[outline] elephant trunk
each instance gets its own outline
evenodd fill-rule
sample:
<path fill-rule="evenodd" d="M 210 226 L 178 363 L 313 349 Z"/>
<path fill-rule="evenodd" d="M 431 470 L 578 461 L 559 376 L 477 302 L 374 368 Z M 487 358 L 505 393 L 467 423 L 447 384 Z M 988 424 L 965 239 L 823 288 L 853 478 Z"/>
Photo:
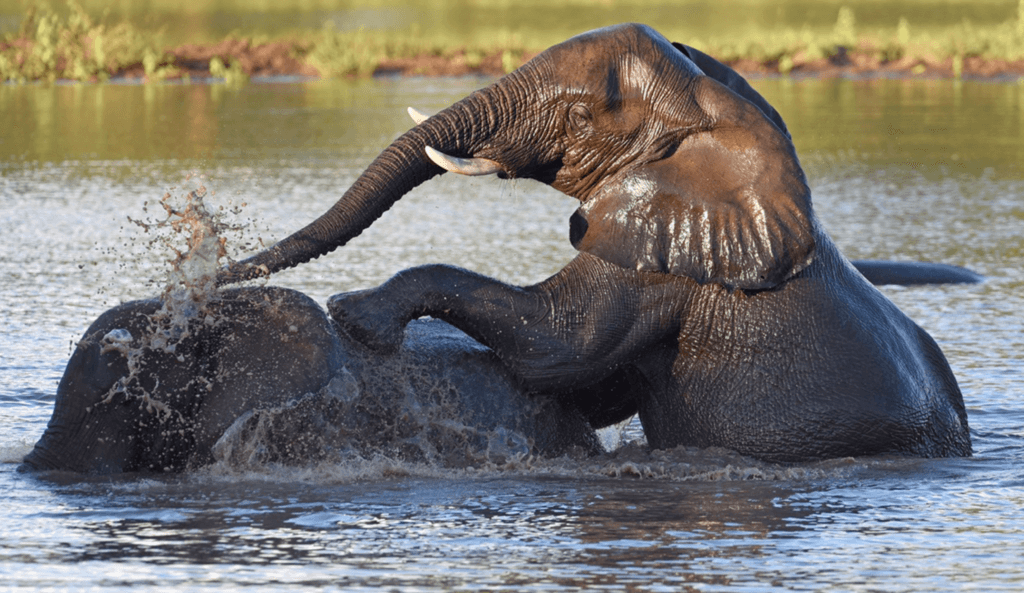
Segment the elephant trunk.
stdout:
<path fill-rule="evenodd" d="M 217 279 L 218 284 L 224 285 L 268 275 L 303 263 L 333 251 L 361 233 L 403 196 L 418 185 L 443 172 L 426 157 L 425 148 L 430 146 L 450 154 L 472 154 L 481 143 L 494 135 L 506 117 L 500 110 L 511 104 L 507 97 L 511 77 L 507 77 L 491 86 L 476 92 L 418 125 L 398 138 L 377 157 L 346 192 L 328 211 L 306 226 L 266 250 L 222 270 Z"/>
<path fill-rule="evenodd" d="M 22 465 L 20 469 L 27 470 L 42 470 L 57 469 L 64 465 L 58 461 L 58 456 L 53 450 L 52 442 L 61 438 L 52 434 L 52 428 L 48 428 L 44 434 L 29 453 L 24 457 Z"/>
<path fill-rule="evenodd" d="M 68 397 L 65 388 L 69 382 L 64 378 L 58 388 L 57 399 L 52 416 L 45 431 L 31 451 L 23 459 L 22 469 L 31 470 L 55 470 L 86 471 L 86 460 L 95 452 L 90 449 L 95 440 L 85 440 L 89 435 L 80 434 L 86 428 L 89 414 L 85 408 L 87 397 L 82 397 L 73 399 Z"/>
<path fill-rule="evenodd" d="M 118 424 L 108 418 L 102 421 L 91 414 L 65 410 L 52 418 L 46 430 L 31 452 L 24 458 L 21 470 L 61 470 L 85 473 L 105 473 L 126 471 L 131 455 L 129 442 L 125 439 L 113 438 L 104 428 L 108 422 Z"/>
<path fill-rule="evenodd" d="M 110 352 L 104 353 L 100 338 L 113 328 L 126 328 L 137 334 L 139 324 L 145 322 L 146 316 L 137 317 L 131 314 L 140 310 L 137 304 L 126 304 L 106 312 L 89 328 L 71 356 L 57 389 L 53 413 L 45 431 L 33 449 L 23 460 L 25 469 L 47 470 L 54 469 L 91 473 L 106 473 L 112 471 L 124 471 L 133 456 L 133 436 L 138 425 L 131 422 L 130 413 L 124 405 L 101 405 L 119 379 L 129 374 L 127 360 L 120 353 Z M 142 313 L 154 311 L 160 303 L 150 300 L 141 309 Z"/>

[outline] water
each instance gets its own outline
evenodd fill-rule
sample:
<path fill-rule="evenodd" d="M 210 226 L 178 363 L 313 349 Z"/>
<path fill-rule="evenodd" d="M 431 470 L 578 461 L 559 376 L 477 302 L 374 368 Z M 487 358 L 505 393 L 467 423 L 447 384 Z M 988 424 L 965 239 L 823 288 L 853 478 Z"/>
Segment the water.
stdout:
<path fill-rule="evenodd" d="M 120 301 L 157 295 L 165 283 L 171 254 L 129 218 L 151 220 L 162 216 L 160 197 L 207 187 L 207 205 L 241 212 L 225 216 L 247 229 L 229 236 L 228 251 L 281 237 L 324 210 L 382 147 L 408 126 L 406 105 L 433 113 L 486 81 L 406 79 L 248 86 L 235 90 L 212 86 L 0 86 L 0 320 L 0 509 L 0 577 L 8 590 L 247 589 L 269 584 L 299 590 L 709 590 L 1016 591 L 1024 578 L 1018 555 L 1024 544 L 1024 372 L 1022 368 L 1024 295 L 1024 85 L 939 81 L 756 81 L 756 85 L 787 119 L 812 185 L 817 212 L 841 248 L 852 258 L 930 259 L 969 266 L 989 277 L 983 285 L 883 290 L 941 344 L 963 388 L 976 448 L 973 459 L 847 459 L 790 467 L 763 465 L 723 451 L 647 452 L 634 443 L 599 459 L 532 460 L 454 470 L 420 464 L 379 462 L 290 467 L 212 468 L 180 476 L 99 478 L 19 475 L 14 467 L 43 431 L 70 348 L 95 316 Z M 574 202 L 534 183 L 442 176 L 415 191 L 345 249 L 274 277 L 272 283 L 299 289 L 322 303 L 333 293 L 377 284 L 404 266 L 446 261 L 520 284 L 543 279 L 573 257 L 565 233 Z M 629 426 L 626 441 L 641 438 L 637 426 Z"/>
<path fill-rule="evenodd" d="M 260 38 L 285 36 L 320 29 L 329 23 L 339 30 L 401 31 L 427 38 L 456 39 L 488 45 L 511 40 L 542 48 L 576 34 L 613 23 L 632 21 L 649 23 L 680 40 L 745 39 L 784 28 L 828 32 L 834 27 L 840 7 L 847 6 L 854 9 L 857 27 L 863 31 L 885 30 L 892 36 L 900 19 L 907 18 L 914 35 L 943 30 L 966 21 L 985 28 L 1016 18 L 1017 0 L 778 0 L 741 0 L 712 4 L 704 0 L 630 0 L 611 2 L 582 2 L 578 0 L 519 0 L 515 2 L 466 0 L 431 1 L 427 0 L 278 0 L 274 2 L 245 0 L 194 0 L 186 4 L 172 0 L 75 0 L 96 20 L 106 13 L 109 24 L 125 20 L 157 35 L 169 44 L 218 41 L 231 34 Z M 34 4 L 48 6 L 62 15 L 70 12 L 65 2 L 57 0 L 0 0 L 0 34 L 17 31 L 27 6 Z"/>

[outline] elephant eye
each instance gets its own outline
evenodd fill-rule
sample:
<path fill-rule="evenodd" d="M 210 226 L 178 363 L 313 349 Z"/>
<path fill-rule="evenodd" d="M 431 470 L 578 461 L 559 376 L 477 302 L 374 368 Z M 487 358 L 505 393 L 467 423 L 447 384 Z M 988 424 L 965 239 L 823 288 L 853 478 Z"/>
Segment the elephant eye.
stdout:
<path fill-rule="evenodd" d="M 584 134 L 589 133 L 592 127 L 592 118 L 591 113 L 588 107 L 582 104 L 577 103 L 572 105 L 569 109 L 567 117 L 570 131 L 576 134 Z"/>

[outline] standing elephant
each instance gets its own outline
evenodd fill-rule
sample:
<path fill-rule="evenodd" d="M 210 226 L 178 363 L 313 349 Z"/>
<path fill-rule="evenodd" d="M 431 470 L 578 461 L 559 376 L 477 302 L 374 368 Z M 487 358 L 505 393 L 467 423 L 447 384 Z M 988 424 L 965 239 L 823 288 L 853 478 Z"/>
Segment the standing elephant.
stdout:
<path fill-rule="evenodd" d="M 651 447 L 722 446 L 768 461 L 798 461 L 840 456 L 893 453 L 923 456 L 969 456 L 971 445 L 963 399 L 947 362 L 934 340 L 880 293 L 842 255 L 814 217 L 809 188 L 782 118 L 737 73 L 702 53 L 667 40 L 647 26 L 627 24 L 586 33 L 551 48 L 511 74 L 424 121 L 392 143 L 326 214 L 275 246 L 227 269 L 218 280 L 224 283 L 271 273 L 323 255 L 354 237 L 415 186 L 444 171 L 536 179 L 580 200 L 581 206 L 570 219 L 570 240 L 580 254 L 561 271 L 535 286 L 513 287 L 462 269 L 437 264 L 402 271 L 379 288 L 334 296 L 328 306 L 331 315 L 356 338 L 380 351 L 393 351 L 401 342 L 405 323 L 424 314 L 444 319 L 492 349 L 527 389 L 560 393 L 599 427 L 638 413 Z"/>
<path fill-rule="evenodd" d="M 184 325 L 168 323 L 163 301 L 153 300 L 129 302 L 103 313 L 89 328 L 75 350 L 58 387 L 54 411 L 46 431 L 24 461 L 24 469 L 71 471 L 96 474 L 181 471 L 218 460 L 236 467 L 254 467 L 268 462 L 298 464 L 382 454 L 405 460 L 462 466 L 480 459 L 532 453 L 598 452 L 597 436 L 578 412 L 553 400 L 527 397 L 492 353 L 442 321 L 416 322 L 400 351 L 390 356 L 370 353 L 339 331 L 319 305 L 296 291 L 269 287 L 226 290 Z"/>

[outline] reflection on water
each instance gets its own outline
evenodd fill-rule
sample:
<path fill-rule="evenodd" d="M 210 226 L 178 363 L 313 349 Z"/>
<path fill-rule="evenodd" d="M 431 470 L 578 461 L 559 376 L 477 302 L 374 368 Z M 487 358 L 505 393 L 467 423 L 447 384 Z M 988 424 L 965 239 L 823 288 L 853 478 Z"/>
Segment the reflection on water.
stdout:
<path fill-rule="evenodd" d="M 423 1 L 367 0 L 279 0 L 272 3 L 247 0 L 194 0 L 186 4 L 173 0 L 154 0 L 111 3 L 105 0 L 76 0 L 95 16 L 108 10 L 112 23 L 124 19 L 149 30 L 161 31 L 169 44 L 220 39 L 230 34 L 273 36 L 319 29 L 329 22 L 340 30 L 410 31 L 410 35 L 461 39 L 465 43 L 491 43 L 512 38 L 541 49 L 581 32 L 621 22 L 645 22 L 683 42 L 727 38 L 736 34 L 750 38 L 750 33 L 784 29 L 830 31 L 835 24 L 840 6 L 850 5 L 855 11 L 857 26 L 863 30 L 887 29 L 892 34 L 900 18 L 907 18 L 915 35 L 966 21 L 979 26 L 1000 24 L 1016 17 L 1016 0 L 905 0 L 854 2 L 843 0 L 736 0 L 711 6 L 705 0 L 588 2 L 577 0 L 519 0 L 512 2 L 480 2 L 472 0 Z M 0 34 L 16 30 L 26 2 L 19 0 L 0 0 Z M 59 12 L 68 12 L 64 2 L 43 0 Z"/>
<path fill-rule="evenodd" d="M 48 560 L 88 567 L 118 561 L 149 568 L 155 584 L 197 580 L 223 581 L 230 566 L 234 583 L 245 583 L 247 575 L 306 586 L 333 584 L 340 587 L 415 586 L 442 589 L 472 583 L 476 586 L 544 590 L 552 585 L 590 587 L 650 584 L 655 574 L 660 582 L 757 582 L 742 571 L 759 565 L 758 573 L 785 579 L 780 566 L 763 565 L 764 547 L 775 547 L 771 539 L 801 530 L 791 524 L 805 520 L 815 512 L 809 505 L 788 503 L 795 491 L 784 485 L 765 483 L 738 488 L 637 483 L 626 491 L 609 482 L 501 478 L 455 483 L 412 480 L 343 487 L 318 486 L 299 492 L 285 485 L 194 478 L 190 483 L 146 482 L 127 489 L 114 485 L 78 484 L 57 488 L 55 509 L 45 518 L 61 522 L 60 544 L 46 554 Z M 103 509 L 98 513 L 60 508 L 62 499 Z M 300 576 L 290 566 L 302 565 L 310 571 Z M 73 585 L 79 577 L 67 575 L 60 582 Z M 75 545 L 78 539 L 90 541 L 88 548 Z"/>
<path fill-rule="evenodd" d="M 326 209 L 380 149 L 411 125 L 403 111 L 408 104 L 433 113 L 485 81 L 408 79 L 249 86 L 236 90 L 210 86 L 0 86 L 0 121 L 15 123 L 0 133 L 0 247 L 0 424 L 0 492 L 6 508 L 0 562 L 9 588 L 226 588 L 270 583 L 297 588 L 452 590 L 655 589 L 958 590 L 1014 591 L 1024 577 L 1019 562 L 1024 452 L 1023 290 L 1024 153 L 1024 86 L 944 81 L 754 81 L 788 121 L 813 189 L 816 210 L 842 249 L 850 256 L 948 261 L 978 269 L 989 278 L 979 285 L 884 290 L 941 343 L 960 382 L 969 411 L 977 456 L 953 460 L 861 459 L 786 468 L 756 464 L 723 451 L 650 453 L 634 445 L 599 460 L 536 460 L 502 468 L 439 470 L 423 466 L 266 468 L 242 472 L 219 466 L 182 477 L 80 480 L 77 476 L 15 474 L 14 465 L 43 431 L 70 345 L 100 312 L 122 300 L 152 296 L 164 285 L 167 259 L 127 217 L 143 218 L 171 186 L 179 196 L 201 184 L 211 189 L 208 206 L 229 205 L 253 235 L 234 242 L 277 240 Z M 536 281 L 560 268 L 573 255 L 565 235 L 573 202 L 535 183 L 441 177 L 419 188 L 344 249 L 274 277 L 274 283 L 300 289 L 321 302 L 336 292 L 377 284 L 405 266 L 447 261 L 514 282 Z"/>
<path fill-rule="evenodd" d="M 301 488 L 289 483 L 195 476 L 175 480 L 54 484 L 30 480 L 18 497 L 41 496 L 46 506 L 29 521 L 53 526 L 49 549 L 38 549 L 34 537 L 8 542 L 6 553 L 17 551 L 32 559 L 18 577 L 24 581 L 74 586 L 81 583 L 164 585 L 278 583 L 304 587 L 419 587 L 434 591 L 464 587 L 520 590 L 674 587 L 712 585 L 757 589 L 771 584 L 798 589 L 846 588 L 856 584 L 888 590 L 948 590 L 983 579 L 987 590 L 1011 590 L 1020 572 L 1012 546 L 1020 543 L 1020 531 L 1012 523 L 1019 499 L 1011 495 L 1002 507 L 964 497 L 962 476 L 923 464 L 901 463 L 901 476 L 865 473 L 854 480 L 831 480 L 818 483 L 733 482 L 722 484 L 550 479 L 541 476 L 469 477 L 458 475 L 446 480 L 407 479 L 345 485 L 317 484 Z M 75 571 L 45 575 L 43 565 L 73 565 Z M 121 580 L 101 572 L 111 565 L 123 566 Z"/>
<path fill-rule="evenodd" d="M 952 179 L 965 175 L 975 178 L 987 172 L 1000 176 L 1020 176 L 1024 160 L 1024 85 L 938 80 L 893 81 L 884 79 L 840 80 L 831 81 L 775 79 L 762 81 L 758 87 L 765 90 L 766 96 L 785 116 L 805 166 L 812 177 L 842 161 L 855 162 L 868 167 L 885 167 L 900 175 L 921 175 L 932 181 Z"/>
<path fill-rule="evenodd" d="M 209 159 L 278 160 L 299 149 L 303 159 L 315 158 L 321 150 L 324 158 L 355 153 L 375 154 L 401 127 L 389 116 L 375 115 L 394 101 L 388 85 L 366 81 L 345 83 L 279 84 L 252 85 L 237 90 L 220 85 L 0 85 L 0 118 L 9 123 L 0 152 L 3 161 L 22 160 L 41 162 L 102 161 L 114 166 L 124 160 L 148 162 L 162 160 L 199 164 Z M 471 78 L 453 85 L 470 91 L 477 85 Z M 426 80 L 424 86 L 435 86 L 440 83 Z"/>
<path fill-rule="evenodd" d="M 9 123 L 0 146 L 0 164 L 13 160 L 51 163 L 105 161 L 112 167 L 119 161 L 171 161 L 179 168 L 214 160 L 218 165 L 260 162 L 260 166 L 294 158 L 319 164 L 342 157 L 371 157 L 411 124 L 404 114 L 405 102 L 432 113 L 489 81 L 485 79 L 466 78 L 451 80 L 432 79 L 316 82 L 305 84 L 251 84 L 238 90 L 220 85 L 0 85 L 0 119 Z M 1024 85 L 936 80 L 795 80 L 786 78 L 759 80 L 756 85 L 784 115 L 810 176 L 841 163 L 898 166 L 901 174 L 918 173 L 936 181 L 964 174 L 977 176 L 989 170 L 998 175 L 1018 175 L 1024 161 Z"/>

